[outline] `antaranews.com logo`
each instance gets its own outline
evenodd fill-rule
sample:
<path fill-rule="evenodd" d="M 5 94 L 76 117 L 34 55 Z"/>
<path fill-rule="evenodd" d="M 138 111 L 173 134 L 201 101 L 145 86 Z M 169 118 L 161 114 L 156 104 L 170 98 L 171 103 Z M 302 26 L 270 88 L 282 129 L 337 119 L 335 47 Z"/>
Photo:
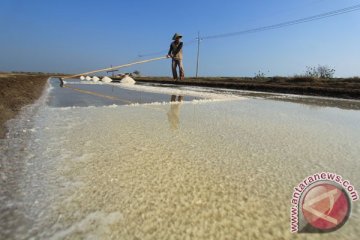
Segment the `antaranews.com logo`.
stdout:
<path fill-rule="evenodd" d="M 291 201 L 291 209 L 290 214 L 291 220 L 290 227 L 290 231 L 294 233 L 323 233 L 335 231 L 343 226 L 349 218 L 351 211 L 351 203 L 359 199 L 358 193 L 350 182 L 339 175 L 334 173 L 323 172 L 321 173 L 317 173 L 307 177 L 294 188 L 294 190 Z"/>

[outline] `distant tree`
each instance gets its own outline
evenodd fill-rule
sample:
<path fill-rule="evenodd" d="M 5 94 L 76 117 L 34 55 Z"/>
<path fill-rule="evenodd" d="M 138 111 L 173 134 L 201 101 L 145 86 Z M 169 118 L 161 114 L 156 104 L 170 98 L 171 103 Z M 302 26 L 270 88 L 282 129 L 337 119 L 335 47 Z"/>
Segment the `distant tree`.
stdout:
<path fill-rule="evenodd" d="M 134 75 L 139 76 L 140 75 L 140 71 L 136 70 L 133 72 Z"/>
<path fill-rule="evenodd" d="M 265 73 L 259 70 L 258 73 L 255 73 L 254 76 L 255 79 L 262 79 L 266 78 L 266 77 Z"/>
<path fill-rule="evenodd" d="M 333 78 L 333 77 L 335 73 L 335 69 L 329 67 L 325 65 L 318 65 L 318 67 L 311 67 L 307 66 L 306 68 L 307 68 L 305 75 L 308 77 L 326 79 Z"/>

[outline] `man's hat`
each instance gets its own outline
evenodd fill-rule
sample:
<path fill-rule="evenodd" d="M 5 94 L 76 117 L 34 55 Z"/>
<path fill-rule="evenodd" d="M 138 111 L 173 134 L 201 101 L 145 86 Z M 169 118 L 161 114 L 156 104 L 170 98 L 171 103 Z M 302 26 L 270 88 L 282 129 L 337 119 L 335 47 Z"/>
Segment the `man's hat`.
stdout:
<path fill-rule="evenodd" d="M 172 39 L 172 40 L 176 40 L 176 38 L 182 38 L 182 35 L 178 33 L 175 33 L 175 34 Z"/>

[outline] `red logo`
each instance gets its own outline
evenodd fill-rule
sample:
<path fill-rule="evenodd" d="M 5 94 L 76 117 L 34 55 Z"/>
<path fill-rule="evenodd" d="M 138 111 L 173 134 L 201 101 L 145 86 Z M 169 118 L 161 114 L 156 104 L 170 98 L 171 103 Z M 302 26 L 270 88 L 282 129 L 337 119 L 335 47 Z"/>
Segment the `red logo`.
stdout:
<path fill-rule="evenodd" d="M 324 232 L 328 232 L 333 231 L 341 227 L 347 220 L 350 214 L 351 208 L 349 197 L 343 189 L 336 186 L 330 183 L 323 183 L 310 188 L 307 192 L 303 199 L 302 204 L 302 212 L 305 219 L 312 227 L 319 231 Z"/>

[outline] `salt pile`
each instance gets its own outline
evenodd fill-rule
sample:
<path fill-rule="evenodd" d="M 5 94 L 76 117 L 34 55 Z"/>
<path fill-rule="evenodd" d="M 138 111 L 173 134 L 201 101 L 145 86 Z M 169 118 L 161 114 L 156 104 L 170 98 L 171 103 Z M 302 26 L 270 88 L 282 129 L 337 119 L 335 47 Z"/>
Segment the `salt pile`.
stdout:
<path fill-rule="evenodd" d="M 136 83 L 134 79 L 129 76 L 125 76 L 120 82 L 120 83 L 125 84 L 127 84 L 132 85 Z"/>
<path fill-rule="evenodd" d="M 95 76 L 91 79 L 95 82 L 96 82 L 100 80 L 97 76 Z"/>
<path fill-rule="evenodd" d="M 111 81 L 113 80 L 109 77 L 106 76 L 102 78 L 101 81 L 107 83 L 113 82 Z"/>
<path fill-rule="evenodd" d="M 89 81 L 92 79 L 90 76 L 86 76 L 86 78 L 85 79 Z"/>
<path fill-rule="evenodd" d="M 80 80 L 85 80 L 85 77 L 84 76 L 80 76 Z"/>

